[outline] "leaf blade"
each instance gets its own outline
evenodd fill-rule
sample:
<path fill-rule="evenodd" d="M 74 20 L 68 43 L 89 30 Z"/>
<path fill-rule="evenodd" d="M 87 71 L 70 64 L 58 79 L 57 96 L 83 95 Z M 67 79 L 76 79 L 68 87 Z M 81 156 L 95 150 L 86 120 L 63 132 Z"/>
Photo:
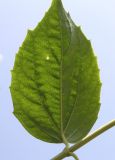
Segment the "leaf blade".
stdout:
<path fill-rule="evenodd" d="M 80 29 L 80 28 L 75 25 L 68 14 L 66 13 L 60 0 L 54 0 L 50 8 L 41 22 L 37 26 L 33 31 L 28 31 L 27 36 L 20 49 L 17 55 L 12 73 L 11 91 L 14 107 L 14 113 L 15 115 L 26 129 L 31 134 L 37 138 L 51 143 L 63 143 L 63 136 L 71 143 L 78 141 L 86 135 L 89 131 L 93 125 L 96 120 L 99 110 L 100 86 L 99 72 L 96 58 L 95 57 L 90 43 L 83 34 Z M 92 117 L 88 114 L 92 114 Z"/>

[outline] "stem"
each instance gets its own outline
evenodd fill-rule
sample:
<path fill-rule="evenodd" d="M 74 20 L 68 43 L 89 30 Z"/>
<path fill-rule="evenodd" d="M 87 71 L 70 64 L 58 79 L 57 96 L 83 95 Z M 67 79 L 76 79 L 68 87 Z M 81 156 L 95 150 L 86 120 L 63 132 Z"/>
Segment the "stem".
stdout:
<path fill-rule="evenodd" d="M 64 150 L 67 152 L 68 152 L 68 156 L 72 156 L 75 160 L 79 160 L 77 156 L 77 155 L 72 152 L 69 151 L 69 147 L 70 147 L 68 142 L 63 134 L 62 135 L 63 141 L 65 145 L 66 146 Z"/>
<path fill-rule="evenodd" d="M 72 153 L 86 144 L 101 134 L 111 128 L 115 126 L 115 120 L 113 120 L 111 121 L 94 132 L 87 136 L 83 139 L 74 145 L 72 147 L 68 148 L 69 152 Z M 53 158 L 50 160 L 62 160 L 64 158 L 70 156 L 68 155 L 68 151 L 64 149 L 63 151 Z"/>
<path fill-rule="evenodd" d="M 76 154 L 72 153 L 70 154 L 75 160 L 79 160 Z"/>

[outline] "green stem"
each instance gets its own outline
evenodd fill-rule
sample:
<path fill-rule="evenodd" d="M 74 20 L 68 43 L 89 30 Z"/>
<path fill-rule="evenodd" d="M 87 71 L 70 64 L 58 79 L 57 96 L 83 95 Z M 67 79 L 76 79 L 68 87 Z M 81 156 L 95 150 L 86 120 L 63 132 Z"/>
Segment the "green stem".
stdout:
<path fill-rule="evenodd" d="M 69 151 L 69 147 L 70 147 L 68 142 L 63 134 L 62 133 L 62 138 L 65 145 L 66 146 L 64 150 L 67 152 L 68 152 L 68 156 L 72 156 L 75 160 L 79 160 L 77 156 L 77 155 L 72 152 Z"/>
<path fill-rule="evenodd" d="M 76 154 L 75 154 L 71 152 L 70 155 L 71 156 L 76 160 L 80 160 L 79 159 Z"/>
<path fill-rule="evenodd" d="M 74 145 L 72 147 L 68 148 L 68 150 L 64 149 L 63 151 L 53 158 L 50 160 L 61 160 L 66 157 L 71 156 L 70 154 L 68 156 L 68 151 L 69 149 L 69 153 L 72 153 L 86 144 L 98 136 L 102 134 L 102 133 L 115 126 L 115 120 L 113 120 L 111 121 L 94 132 L 87 136 L 83 139 Z"/>

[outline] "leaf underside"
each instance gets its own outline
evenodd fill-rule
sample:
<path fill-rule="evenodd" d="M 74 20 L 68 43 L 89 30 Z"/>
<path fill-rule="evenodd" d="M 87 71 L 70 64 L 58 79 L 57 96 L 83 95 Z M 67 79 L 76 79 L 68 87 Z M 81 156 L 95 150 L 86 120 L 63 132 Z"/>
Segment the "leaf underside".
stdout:
<path fill-rule="evenodd" d="M 29 30 L 25 39 L 16 56 L 14 67 L 12 71 L 12 81 L 10 89 L 13 101 L 14 109 L 14 114 L 22 124 L 29 133 L 35 137 L 44 141 L 52 143 L 63 143 L 63 135 L 69 143 L 74 143 L 80 140 L 87 135 L 90 130 L 95 122 L 96 121 L 100 106 L 100 90 L 101 86 L 98 67 L 97 60 L 93 52 L 90 41 L 86 38 L 79 27 L 77 27 L 71 19 L 68 13 L 66 13 L 62 5 L 61 0 L 53 0 L 52 4 L 50 8 L 42 20 L 33 31 Z"/>

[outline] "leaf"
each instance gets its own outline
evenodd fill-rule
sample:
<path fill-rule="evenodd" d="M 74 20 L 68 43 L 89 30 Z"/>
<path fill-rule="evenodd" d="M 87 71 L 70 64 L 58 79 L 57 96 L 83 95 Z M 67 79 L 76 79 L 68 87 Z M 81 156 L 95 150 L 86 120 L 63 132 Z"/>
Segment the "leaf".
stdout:
<path fill-rule="evenodd" d="M 41 22 L 37 26 L 33 31 L 29 30 L 25 39 L 17 54 L 12 74 L 11 92 L 13 101 L 14 109 L 14 114 L 26 129 L 29 133 L 37 138 L 47 142 L 56 143 L 63 143 L 63 137 L 70 143 L 74 143 L 78 141 L 88 134 L 93 125 L 96 121 L 100 106 L 100 91 L 101 85 L 99 75 L 99 71 L 96 58 L 93 52 L 90 41 L 86 38 L 79 27 L 77 27 L 71 19 L 68 13 L 66 13 L 62 5 L 61 0 L 53 0 L 52 4 L 50 8 Z"/>

